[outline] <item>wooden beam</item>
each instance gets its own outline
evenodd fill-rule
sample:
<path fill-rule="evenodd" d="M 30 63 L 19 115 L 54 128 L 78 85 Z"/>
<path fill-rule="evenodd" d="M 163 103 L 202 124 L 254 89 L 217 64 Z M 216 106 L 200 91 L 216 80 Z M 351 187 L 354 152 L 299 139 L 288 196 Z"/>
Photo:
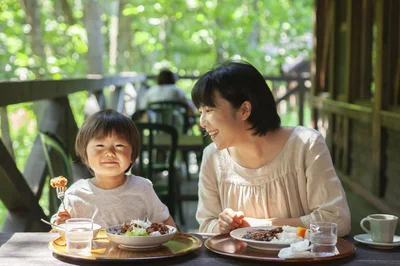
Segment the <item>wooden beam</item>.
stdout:
<path fill-rule="evenodd" d="M 349 103 L 342 102 L 320 97 L 314 97 L 311 102 L 311 105 L 315 108 L 339 115 L 340 115 L 361 121 L 366 123 L 370 123 L 372 114 L 372 108 Z"/>
<path fill-rule="evenodd" d="M 312 107 L 317 109 L 323 111 L 340 115 L 359 121 L 370 124 L 372 123 L 372 108 L 358 105 L 345 103 L 340 101 L 336 101 L 320 97 L 314 97 L 310 102 Z M 395 111 L 389 111 L 381 110 L 380 113 L 381 126 L 385 128 L 400 131 L 400 113 Z"/>
<path fill-rule="evenodd" d="M 1 139 L 0 142 L 0 196 L 3 203 L 9 211 L 9 213 L 3 227 L 3 231 L 8 232 L 23 231 L 27 231 L 41 218 L 47 218 L 42 209 L 38 203 L 38 200 L 32 192 L 25 180 L 17 168 L 12 157 L 9 154 Z M 43 229 L 48 227 L 42 226 Z"/>
<path fill-rule="evenodd" d="M 112 85 L 119 86 L 123 86 L 128 83 L 132 83 L 144 81 L 146 76 L 145 75 L 127 76 L 104 77 L 100 75 L 91 75 L 86 78 L 79 79 L 57 80 L 52 80 L 12 81 L 0 81 L 0 92 L 2 96 L 0 99 L 0 106 L 4 106 L 12 104 L 46 99 L 50 99 L 65 96 L 74 92 L 86 90 L 90 92 L 101 91 L 106 87 Z"/>
<path fill-rule="evenodd" d="M 381 125 L 386 128 L 395 130 L 400 132 L 400 113 L 385 111 L 381 111 L 380 113 Z"/>

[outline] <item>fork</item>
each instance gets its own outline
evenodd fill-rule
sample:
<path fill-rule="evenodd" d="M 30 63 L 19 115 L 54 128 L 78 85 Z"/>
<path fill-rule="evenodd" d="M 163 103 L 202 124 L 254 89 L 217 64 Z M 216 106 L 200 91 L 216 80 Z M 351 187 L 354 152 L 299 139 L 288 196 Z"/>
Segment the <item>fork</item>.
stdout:
<path fill-rule="evenodd" d="M 61 202 L 63 209 L 65 209 L 64 200 L 65 192 L 66 188 L 64 187 L 56 187 L 57 199 L 58 197 L 61 201 Z"/>

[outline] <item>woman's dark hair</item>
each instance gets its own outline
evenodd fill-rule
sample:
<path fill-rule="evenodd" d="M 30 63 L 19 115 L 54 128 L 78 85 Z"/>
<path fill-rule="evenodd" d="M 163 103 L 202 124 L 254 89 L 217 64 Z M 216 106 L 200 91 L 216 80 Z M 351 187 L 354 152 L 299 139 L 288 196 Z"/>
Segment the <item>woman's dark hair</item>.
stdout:
<path fill-rule="evenodd" d="M 157 77 L 157 84 L 161 85 L 168 84 L 175 84 L 175 77 L 174 73 L 167 69 L 163 69 L 165 70 L 160 71 L 159 75 Z"/>
<path fill-rule="evenodd" d="M 104 138 L 114 133 L 120 137 L 125 138 L 132 146 L 132 156 L 131 154 L 132 163 L 125 172 L 129 171 L 139 154 L 141 147 L 141 143 L 140 134 L 136 126 L 130 118 L 112 109 L 105 109 L 93 114 L 86 119 L 78 132 L 75 144 L 75 149 L 78 156 L 87 166 L 93 175 L 93 173 L 88 164 L 88 159 L 86 150 L 87 148 L 88 142 L 94 138 Z"/>
<path fill-rule="evenodd" d="M 259 71 L 249 63 L 242 61 L 229 61 L 214 68 L 210 71 L 204 74 L 195 84 L 191 93 L 194 104 L 198 107 L 202 105 L 216 107 L 215 100 L 215 93 L 219 92 L 221 96 L 232 104 L 233 108 L 239 109 L 243 102 L 248 101 L 251 103 L 251 113 L 248 120 L 253 126 L 248 130 L 255 130 L 254 135 L 264 136 L 268 131 L 272 131 L 280 127 L 280 118 L 277 113 L 275 101 L 271 91 Z"/>

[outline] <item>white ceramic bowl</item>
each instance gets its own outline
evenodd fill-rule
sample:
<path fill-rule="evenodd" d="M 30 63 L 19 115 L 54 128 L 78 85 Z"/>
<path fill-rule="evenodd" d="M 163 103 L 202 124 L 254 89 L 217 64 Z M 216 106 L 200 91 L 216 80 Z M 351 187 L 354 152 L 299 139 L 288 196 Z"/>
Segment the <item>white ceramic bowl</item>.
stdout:
<path fill-rule="evenodd" d="M 147 236 L 127 236 L 118 234 L 122 225 L 115 225 L 107 228 L 106 233 L 110 240 L 118 244 L 120 248 L 127 249 L 151 249 L 160 247 L 163 244 L 167 242 L 172 239 L 177 231 L 178 230 L 174 227 L 167 225 L 169 232 L 163 235 Z"/>
<path fill-rule="evenodd" d="M 58 232 L 61 238 L 65 240 L 66 226 L 65 222 L 64 224 L 61 224 L 54 228 L 58 231 Z M 99 224 L 93 223 L 93 238 L 95 238 L 99 232 L 101 228 L 101 226 Z"/>

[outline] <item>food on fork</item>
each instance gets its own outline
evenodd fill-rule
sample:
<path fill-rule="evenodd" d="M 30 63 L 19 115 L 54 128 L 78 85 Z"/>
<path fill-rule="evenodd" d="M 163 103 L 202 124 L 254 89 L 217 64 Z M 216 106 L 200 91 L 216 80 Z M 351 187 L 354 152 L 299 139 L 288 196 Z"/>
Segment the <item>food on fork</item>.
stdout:
<path fill-rule="evenodd" d="M 68 181 L 64 176 L 57 176 L 59 177 L 52 178 L 50 181 L 50 185 L 55 188 L 60 187 L 64 187 L 65 189 Z"/>

